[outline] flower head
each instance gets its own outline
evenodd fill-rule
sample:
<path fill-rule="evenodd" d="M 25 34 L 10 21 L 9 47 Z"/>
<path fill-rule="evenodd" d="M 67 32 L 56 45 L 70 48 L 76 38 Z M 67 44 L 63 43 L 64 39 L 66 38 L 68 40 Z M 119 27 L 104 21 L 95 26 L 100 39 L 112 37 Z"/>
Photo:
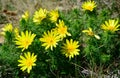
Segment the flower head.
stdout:
<path fill-rule="evenodd" d="M 79 47 L 78 42 L 79 41 L 73 41 L 73 39 L 70 40 L 66 40 L 66 43 L 62 44 L 65 46 L 62 46 L 62 53 L 65 54 L 66 57 L 69 57 L 69 59 L 73 58 L 74 56 L 79 55 L 79 51 L 81 50 L 77 49 Z"/>
<path fill-rule="evenodd" d="M 31 32 L 26 31 L 25 33 L 23 32 L 20 33 L 22 34 L 16 37 L 16 41 L 15 42 L 17 46 L 18 44 L 18 48 L 24 48 L 22 50 L 23 52 L 26 48 L 27 50 L 30 44 L 31 45 L 36 35 L 35 34 L 31 34 Z"/>
<path fill-rule="evenodd" d="M 36 63 L 37 58 L 36 60 L 37 56 L 38 55 L 34 55 L 34 53 L 26 52 L 28 53 L 24 53 L 24 56 L 20 55 L 20 59 L 18 61 L 20 64 L 17 65 L 21 67 L 20 69 L 23 71 L 27 70 L 27 73 L 30 73 L 30 70 L 32 70 L 32 66 L 36 66 L 35 61 Z"/>
<path fill-rule="evenodd" d="M 19 36 L 19 29 L 18 28 L 14 28 L 14 32 L 16 37 Z"/>
<path fill-rule="evenodd" d="M 54 46 L 55 48 L 58 43 L 56 43 L 60 40 L 58 35 L 56 35 L 58 34 L 52 31 L 51 31 L 46 32 L 48 33 L 44 32 L 43 38 L 38 39 L 42 42 L 43 42 L 42 46 L 45 46 L 46 51 L 48 48 L 51 48 L 52 51 Z"/>
<path fill-rule="evenodd" d="M 12 32 L 13 28 L 12 24 L 6 24 L 2 29 L 2 30 L 1 34 L 4 35 L 5 35 L 6 32 Z"/>
<path fill-rule="evenodd" d="M 45 17 L 46 19 L 47 14 L 47 10 L 45 9 L 40 8 L 38 11 L 36 11 L 33 17 L 33 22 L 37 23 L 37 24 L 41 23 L 41 22 Z"/>
<path fill-rule="evenodd" d="M 111 20 L 105 21 L 105 24 L 102 24 L 101 27 L 103 30 L 113 32 L 120 30 L 118 28 L 120 25 L 119 23 L 118 25 L 118 20 L 113 20 L 109 19 Z"/>
<path fill-rule="evenodd" d="M 56 22 L 59 16 L 58 10 L 52 10 L 51 12 L 50 10 L 49 16 L 50 14 L 50 19 L 52 22 Z"/>
<path fill-rule="evenodd" d="M 96 7 L 96 3 L 94 1 L 88 0 L 90 1 L 87 1 L 82 4 L 82 8 L 85 10 L 94 11 L 92 10 Z"/>
<path fill-rule="evenodd" d="M 66 25 L 65 25 L 63 20 L 61 20 L 63 21 L 59 20 L 59 24 L 56 24 L 57 28 L 56 26 L 56 30 L 59 35 L 61 39 L 67 36 L 67 35 L 70 36 L 72 35 L 66 30 L 68 29 Z"/>
<path fill-rule="evenodd" d="M 27 21 L 29 17 L 29 12 L 27 10 L 22 16 L 23 20 L 24 18 L 26 22 Z"/>
<path fill-rule="evenodd" d="M 97 39 L 99 39 L 101 38 L 92 31 L 92 28 L 89 27 L 89 29 L 88 30 L 84 30 L 81 32 L 86 33 L 88 34 L 86 35 L 93 36 Z"/>

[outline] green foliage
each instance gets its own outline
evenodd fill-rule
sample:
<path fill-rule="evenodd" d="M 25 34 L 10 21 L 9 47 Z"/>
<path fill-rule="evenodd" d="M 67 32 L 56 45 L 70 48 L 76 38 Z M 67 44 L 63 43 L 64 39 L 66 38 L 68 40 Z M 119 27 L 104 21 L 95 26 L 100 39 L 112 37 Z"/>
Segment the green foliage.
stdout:
<path fill-rule="evenodd" d="M 4 77 L 8 71 L 4 70 L 10 68 L 11 73 L 11 77 L 20 78 L 26 77 L 33 78 L 42 78 L 65 77 L 69 78 L 70 77 L 83 77 L 82 75 L 78 75 L 81 71 L 84 68 L 88 68 L 92 67 L 93 72 L 94 72 L 96 67 L 93 66 L 96 66 L 101 67 L 102 63 L 104 68 L 105 67 L 106 67 L 113 63 L 115 58 L 120 56 L 120 48 L 119 50 L 120 44 L 119 35 L 119 31 L 118 31 L 114 33 L 106 32 L 101 29 L 101 24 L 103 24 L 105 20 L 111 19 L 111 15 L 108 9 L 95 10 L 92 12 L 87 11 L 83 11 L 79 9 L 73 9 L 73 10 L 66 12 L 68 13 L 60 12 L 59 10 L 59 19 L 63 20 L 65 24 L 68 28 L 68 32 L 70 32 L 72 36 L 68 36 L 59 42 L 56 48 L 53 49 L 53 51 L 49 49 L 45 51 L 45 47 L 42 46 L 43 43 L 39 40 L 45 32 L 49 31 L 54 28 L 56 27 L 56 23 L 52 22 L 47 18 L 43 19 L 41 23 L 37 24 L 33 22 L 33 16 L 29 17 L 27 21 L 25 19 L 21 19 L 20 22 L 20 28 L 19 28 L 20 32 L 19 33 L 22 31 L 26 31 L 26 30 L 30 31 L 36 35 L 35 39 L 29 47 L 29 48 L 24 51 L 27 51 L 34 52 L 37 56 L 36 66 L 32 69 L 30 74 L 25 73 L 27 72 L 23 72 L 17 67 L 18 63 L 17 59 L 18 60 L 20 55 L 23 54 L 20 48 L 17 48 L 17 47 L 14 41 L 15 40 L 15 36 L 13 32 L 6 32 L 5 38 L 5 42 L 0 47 L 0 64 L 3 68 L 4 69 L 0 69 L 1 72 L 2 70 L 2 76 Z M 66 39 L 71 39 L 79 41 L 80 48 L 79 46 L 80 51 L 78 56 L 76 56 L 70 60 L 63 55 L 61 51 L 61 48 Z M 92 28 L 94 33 L 100 36 L 100 39 L 97 39 L 93 36 L 92 36 L 87 35 L 81 31 L 88 29 L 90 27 Z M 58 19 L 57 22 L 58 24 Z"/>

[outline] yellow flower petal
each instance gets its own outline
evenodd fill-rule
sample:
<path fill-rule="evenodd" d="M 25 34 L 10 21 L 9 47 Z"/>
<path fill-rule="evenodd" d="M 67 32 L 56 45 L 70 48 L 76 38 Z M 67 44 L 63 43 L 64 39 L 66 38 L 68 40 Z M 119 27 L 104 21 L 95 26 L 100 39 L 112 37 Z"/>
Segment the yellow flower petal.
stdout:
<path fill-rule="evenodd" d="M 20 64 L 17 65 L 22 68 L 19 68 L 23 71 L 27 70 L 27 71 L 29 74 L 31 69 L 32 71 L 32 66 L 36 66 L 37 65 L 33 62 L 36 62 L 37 55 L 34 55 L 34 53 L 30 54 L 32 53 L 28 52 L 23 54 L 25 55 L 24 56 L 20 56 L 20 59 L 18 61 Z"/>
<path fill-rule="evenodd" d="M 59 16 L 58 10 L 52 10 L 51 12 L 50 10 L 49 17 L 50 15 L 50 19 L 52 22 L 56 22 Z"/>
<path fill-rule="evenodd" d="M 56 33 L 52 31 L 48 31 L 48 33 L 44 32 L 43 38 L 38 39 L 42 42 L 43 42 L 42 46 L 45 46 L 46 51 L 49 47 L 52 51 L 54 46 L 55 48 L 56 46 L 58 41 L 59 43 L 60 39 L 57 33 Z"/>
<path fill-rule="evenodd" d="M 85 10 L 94 11 L 92 10 L 96 7 L 96 3 L 93 1 L 89 0 L 89 1 L 84 2 L 82 5 L 83 10 Z"/>
<path fill-rule="evenodd" d="M 22 16 L 23 20 L 24 18 L 26 22 L 27 21 L 29 17 L 29 12 L 27 10 Z"/>
<path fill-rule="evenodd" d="M 57 28 L 56 26 L 55 32 L 58 33 L 59 37 L 62 39 L 66 37 L 67 36 L 71 36 L 71 35 L 68 31 L 68 29 L 66 25 L 65 25 L 63 20 L 61 20 L 63 21 L 59 20 L 59 24 L 56 24 Z"/>
<path fill-rule="evenodd" d="M 4 36 L 5 36 L 6 32 L 12 32 L 13 28 L 12 24 L 10 23 L 6 24 L 2 29 L 2 32 L 0 34 Z"/>
<path fill-rule="evenodd" d="M 46 18 L 47 14 L 47 10 L 45 9 L 40 8 L 38 11 L 36 11 L 33 17 L 33 22 L 37 23 L 35 24 L 40 24 L 43 19 Z"/>
<path fill-rule="evenodd" d="M 73 41 L 73 39 L 68 40 L 67 38 L 66 43 L 63 44 L 62 49 L 63 50 L 61 50 L 63 54 L 67 57 L 69 57 L 69 59 L 73 58 L 74 56 L 79 55 L 79 51 L 81 50 L 77 49 L 79 47 L 78 42 L 79 41 Z"/>
<path fill-rule="evenodd" d="M 16 37 L 16 41 L 15 42 L 17 46 L 18 44 L 18 48 L 23 48 L 22 51 L 23 51 L 29 47 L 29 45 L 31 45 L 36 35 L 34 34 L 30 34 L 32 33 L 27 31 L 24 33 L 25 32 L 21 32 L 21 37 L 20 35 Z"/>
<path fill-rule="evenodd" d="M 120 24 L 118 24 L 118 20 L 113 20 L 109 19 L 111 20 L 105 21 L 105 23 L 101 25 L 101 27 L 103 30 L 112 32 L 112 33 L 119 30 L 119 28 Z"/>

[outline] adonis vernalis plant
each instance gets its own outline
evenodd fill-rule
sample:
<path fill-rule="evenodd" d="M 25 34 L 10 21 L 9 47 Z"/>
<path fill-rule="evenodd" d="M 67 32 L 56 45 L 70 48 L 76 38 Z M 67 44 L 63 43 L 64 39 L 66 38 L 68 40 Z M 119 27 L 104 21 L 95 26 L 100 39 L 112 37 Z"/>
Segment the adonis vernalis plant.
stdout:
<path fill-rule="evenodd" d="M 22 15 L 22 19 L 26 19 L 24 20 L 27 21 L 29 17 L 30 16 L 28 11 L 27 11 Z"/>
<path fill-rule="evenodd" d="M 65 25 L 63 20 L 59 20 L 59 23 L 56 23 L 57 28 L 56 26 L 55 30 L 57 34 L 58 33 L 60 38 L 62 39 L 66 37 L 67 36 L 71 36 L 71 35 L 68 31 L 68 29 L 66 25 Z"/>
<path fill-rule="evenodd" d="M 66 43 L 63 44 L 62 49 L 63 50 L 61 50 L 64 55 L 70 59 L 75 57 L 73 56 L 79 55 L 79 51 L 81 51 L 77 48 L 79 47 L 79 42 L 77 41 L 73 41 L 73 39 L 68 40 L 67 38 Z"/>
<path fill-rule="evenodd" d="M 67 12 L 62 12 L 58 9 L 48 11 L 48 10 L 41 8 L 37 10 L 32 14 L 34 15 L 29 15 L 30 12 L 26 11 L 21 17 L 20 22 L 20 27 L 16 27 L 9 23 L 5 25 L 2 29 L 2 33 L 6 39 L 6 40 L 2 47 L 0 47 L 0 61 L 3 65 L 5 62 L 8 67 L 8 63 L 11 68 L 12 67 L 16 76 L 15 76 L 11 76 L 15 78 L 20 76 L 21 78 L 25 77 L 30 78 L 38 78 L 42 77 L 47 78 L 57 78 L 61 77 L 72 78 L 82 78 L 82 73 L 78 74 L 83 70 L 89 70 L 94 73 L 98 75 L 98 73 L 103 74 L 104 74 L 104 69 L 103 68 L 107 69 L 109 65 L 112 66 L 113 60 L 120 57 L 120 48 L 119 50 L 120 42 L 119 35 L 120 25 L 118 20 L 110 19 L 112 18 L 108 10 L 104 9 L 97 10 L 97 5 L 95 1 L 93 0 L 89 0 L 82 3 L 82 9 L 74 9 Z M 117 33 L 111 34 L 105 31 L 115 32 Z M 10 63 L 13 58 L 13 60 L 14 64 L 10 64 Z M 12 53 L 11 57 L 7 57 L 6 55 L 10 56 L 8 55 Z M 97 72 L 96 73 L 96 69 L 101 70 Z M 87 11 L 89 12 L 84 12 L 81 10 Z M 35 65 L 34 69 L 31 68 Z M 16 68 L 20 67 L 20 70 Z M 19 72 L 21 69 L 23 72 Z M 92 77 L 93 74 L 90 73 Z M 95 7 L 96 11 L 94 12 Z M 24 72 L 25 70 L 27 73 Z M 104 30 L 105 32 L 102 31 Z M 35 53 L 36 55 L 33 54 Z"/>
<path fill-rule="evenodd" d="M 17 46 L 18 44 L 18 48 L 23 48 L 22 51 L 25 51 L 23 50 L 28 49 L 29 45 L 31 45 L 36 35 L 31 33 L 31 30 L 30 32 L 26 31 L 24 32 L 26 33 L 22 32 L 21 31 L 21 35 L 17 36 L 16 37 L 16 41 L 15 42 Z"/>
<path fill-rule="evenodd" d="M 93 36 L 97 39 L 99 39 L 101 38 L 92 31 L 92 30 L 93 29 L 89 27 L 88 30 L 84 30 L 81 32 L 86 33 L 88 34 L 86 35 Z"/>
<path fill-rule="evenodd" d="M 93 11 L 96 6 L 97 6 L 95 2 L 90 0 L 85 2 L 82 4 L 83 11 L 84 10 Z"/>
<path fill-rule="evenodd" d="M 42 42 L 43 42 L 42 46 L 45 46 L 46 51 L 49 47 L 52 51 L 54 46 L 55 48 L 57 44 L 58 45 L 59 40 L 60 42 L 60 38 L 57 34 L 56 32 L 55 34 L 55 32 L 51 30 L 51 31 L 46 32 L 48 33 L 44 32 L 44 36 L 43 34 L 42 38 L 38 39 Z"/>
<path fill-rule="evenodd" d="M 4 35 L 5 35 L 6 32 L 12 32 L 13 28 L 12 24 L 6 24 L 2 29 L 2 30 L 1 34 Z"/>
<path fill-rule="evenodd" d="M 47 17 L 47 10 L 45 9 L 40 8 L 38 11 L 36 11 L 33 17 L 33 22 L 35 22 L 37 24 L 41 23 L 42 20 Z"/>
<path fill-rule="evenodd" d="M 59 17 L 59 15 L 58 10 L 53 10 L 49 12 L 50 19 L 52 22 L 56 22 Z"/>
<path fill-rule="evenodd" d="M 113 32 L 120 30 L 119 29 L 120 24 L 118 24 L 118 20 L 114 20 L 110 19 L 111 20 L 105 21 L 105 23 L 101 25 L 101 27 L 104 31 L 108 31 Z"/>
<path fill-rule="evenodd" d="M 26 52 L 28 53 L 24 53 L 24 57 L 23 55 L 20 55 L 20 59 L 17 61 L 19 62 L 18 66 L 22 68 L 19 68 L 23 71 L 27 70 L 27 74 L 28 72 L 29 74 L 32 69 L 32 66 L 36 66 L 35 61 L 36 63 L 37 57 L 38 56 L 33 54 L 35 53 Z"/>

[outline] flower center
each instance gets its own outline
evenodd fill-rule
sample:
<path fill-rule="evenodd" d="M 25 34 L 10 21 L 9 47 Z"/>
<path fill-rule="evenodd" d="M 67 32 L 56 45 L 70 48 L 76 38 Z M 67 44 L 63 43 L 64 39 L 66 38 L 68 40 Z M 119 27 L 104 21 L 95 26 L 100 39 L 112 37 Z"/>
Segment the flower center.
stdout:
<path fill-rule="evenodd" d="M 74 51 L 74 47 L 73 46 L 69 46 L 67 49 L 67 50 L 69 54 Z"/>
<path fill-rule="evenodd" d="M 88 35 L 93 36 L 94 34 L 94 33 L 90 31 L 89 30 Z"/>
<path fill-rule="evenodd" d="M 61 34 L 65 34 L 66 32 L 66 28 L 63 27 L 59 29 L 59 33 Z"/>
<path fill-rule="evenodd" d="M 92 5 L 88 5 L 86 8 L 91 11 L 92 11 L 93 8 Z"/>
<path fill-rule="evenodd" d="M 28 59 L 30 60 L 25 60 L 27 61 L 26 64 L 28 67 L 32 65 L 32 60 Z"/>
<path fill-rule="evenodd" d="M 47 44 L 53 45 L 54 43 L 54 38 L 49 37 L 46 41 L 49 43 Z"/>
<path fill-rule="evenodd" d="M 110 27 L 107 29 L 112 30 L 114 29 L 114 26 L 108 26 Z"/>
<path fill-rule="evenodd" d="M 53 40 L 50 40 L 49 43 L 52 44 L 53 42 Z"/>
<path fill-rule="evenodd" d="M 30 44 L 30 43 L 27 39 L 24 43 L 24 46 L 27 48 Z"/>

